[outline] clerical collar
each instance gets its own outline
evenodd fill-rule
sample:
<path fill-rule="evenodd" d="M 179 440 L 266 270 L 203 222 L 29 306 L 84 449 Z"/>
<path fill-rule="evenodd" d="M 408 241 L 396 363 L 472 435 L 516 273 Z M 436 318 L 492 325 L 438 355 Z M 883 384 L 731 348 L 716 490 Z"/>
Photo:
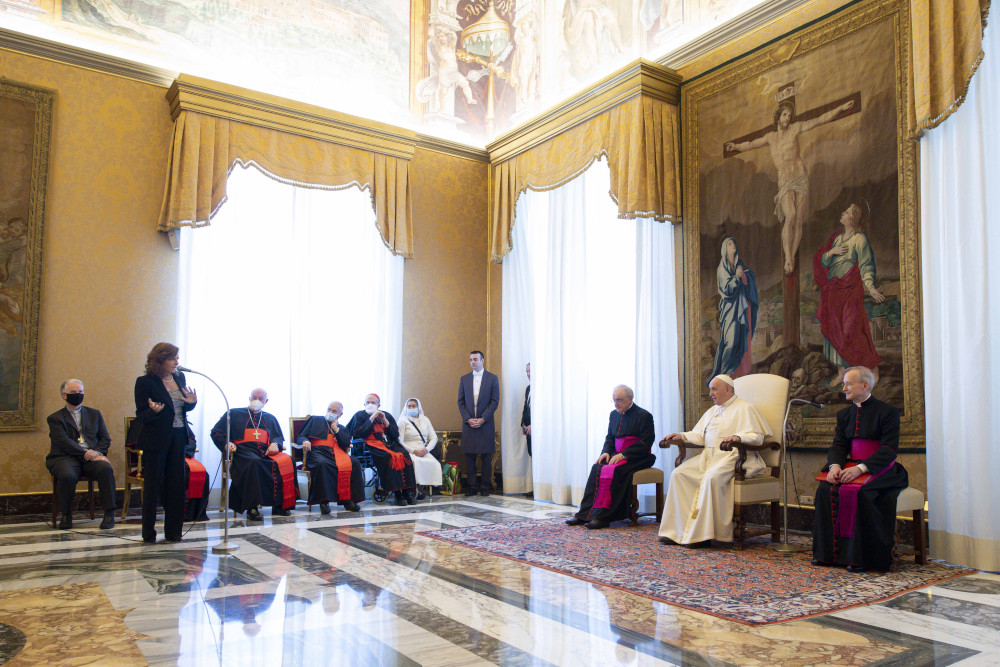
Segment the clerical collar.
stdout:
<path fill-rule="evenodd" d="M 873 397 L 870 393 L 869 396 L 862 401 L 861 402 L 853 401 L 854 405 L 860 408 L 862 407 L 864 403 L 865 403 Z"/>
<path fill-rule="evenodd" d="M 721 405 L 716 406 L 720 412 L 731 405 L 736 399 L 735 393 L 733 396 Z"/>

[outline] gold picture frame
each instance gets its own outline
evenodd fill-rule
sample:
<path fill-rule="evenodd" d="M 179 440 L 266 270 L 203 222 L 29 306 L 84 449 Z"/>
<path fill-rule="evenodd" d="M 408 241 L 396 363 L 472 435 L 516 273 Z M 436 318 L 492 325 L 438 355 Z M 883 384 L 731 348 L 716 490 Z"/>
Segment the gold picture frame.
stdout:
<path fill-rule="evenodd" d="M 709 405 L 706 384 L 716 374 L 777 373 L 793 380 L 792 396 L 826 405 L 792 410 L 789 445 L 828 447 L 834 430 L 836 412 L 847 405 L 837 381 L 847 365 L 870 365 L 881 371 L 874 395 L 901 408 L 901 447 L 923 449 L 925 428 L 923 387 L 917 143 L 906 139 L 905 110 L 909 81 L 909 8 L 906 0 L 873 0 L 848 6 L 682 84 L 684 188 L 685 420 L 692 425 Z"/>
<path fill-rule="evenodd" d="M 0 79 L 0 133 L 3 158 L 0 162 L 0 431 L 20 431 L 35 429 L 35 390 L 42 249 L 50 138 L 54 91 Z"/>

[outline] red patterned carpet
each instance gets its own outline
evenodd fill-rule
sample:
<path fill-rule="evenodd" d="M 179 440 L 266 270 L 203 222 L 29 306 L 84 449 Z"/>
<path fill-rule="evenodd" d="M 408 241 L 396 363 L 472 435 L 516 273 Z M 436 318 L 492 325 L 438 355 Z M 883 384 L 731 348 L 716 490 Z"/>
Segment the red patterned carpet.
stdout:
<path fill-rule="evenodd" d="M 811 567 L 808 551 L 786 555 L 771 550 L 768 536 L 748 540 L 744 551 L 725 548 L 690 549 L 659 544 L 656 523 L 645 523 L 634 529 L 619 523 L 608 529 L 593 530 L 565 525 L 561 519 L 497 524 L 427 532 L 425 535 L 599 584 L 617 588 L 666 603 L 750 625 L 769 624 L 813 616 L 889 599 L 897 595 L 974 572 L 970 569 L 938 563 L 917 565 L 911 560 L 898 563 L 895 572 L 850 574 L 842 567 Z M 807 549 L 811 542 L 808 537 L 792 536 L 788 538 Z"/>

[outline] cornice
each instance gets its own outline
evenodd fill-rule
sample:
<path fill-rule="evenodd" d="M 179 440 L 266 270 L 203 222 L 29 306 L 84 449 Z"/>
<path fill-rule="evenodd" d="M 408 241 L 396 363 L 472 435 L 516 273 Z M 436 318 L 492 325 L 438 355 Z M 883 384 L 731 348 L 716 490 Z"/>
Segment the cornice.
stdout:
<path fill-rule="evenodd" d="M 0 48 L 19 52 L 44 59 L 159 86 L 168 87 L 177 76 L 175 72 L 80 48 L 13 31 L 5 28 L 0 28 Z"/>
<path fill-rule="evenodd" d="M 352 115 L 182 73 L 174 81 L 167 93 L 171 116 L 175 121 L 181 110 L 218 117 L 396 157 L 411 159 L 417 140 L 417 132 Z"/>
<path fill-rule="evenodd" d="M 488 163 L 490 158 L 489 154 L 485 149 L 454 142 L 449 140 L 434 136 L 418 133 L 417 138 L 416 147 L 478 162 Z"/>
<path fill-rule="evenodd" d="M 635 97 L 646 96 L 676 105 L 679 101 L 679 86 L 681 79 L 674 71 L 659 64 L 643 59 L 638 59 L 585 89 L 579 93 L 497 138 L 486 146 L 492 164 L 499 163 L 546 141 L 563 132 Z"/>

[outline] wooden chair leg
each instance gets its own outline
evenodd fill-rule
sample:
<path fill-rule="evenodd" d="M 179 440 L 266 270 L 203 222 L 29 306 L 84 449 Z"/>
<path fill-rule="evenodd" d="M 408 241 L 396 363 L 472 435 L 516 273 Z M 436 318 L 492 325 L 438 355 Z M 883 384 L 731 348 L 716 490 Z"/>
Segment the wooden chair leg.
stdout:
<path fill-rule="evenodd" d="M 90 516 L 91 520 L 95 520 L 94 493 L 94 481 L 91 477 L 88 481 L 88 493 Z"/>
<path fill-rule="evenodd" d="M 127 515 L 130 503 L 131 491 L 131 482 L 126 481 L 123 500 L 123 507 L 121 517 L 124 521 Z"/>
<path fill-rule="evenodd" d="M 927 550 L 924 526 L 924 511 L 922 509 L 913 511 L 913 537 L 915 552 L 915 562 L 921 565 L 926 563 L 927 555 Z"/>
<path fill-rule="evenodd" d="M 656 518 L 658 525 L 662 520 L 664 505 L 663 483 L 659 481 L 656 485 Z"/>
<path fill-rule="evenodd" d="M 56 478 L 53 475 L 52 482 L 52 522 L 54 528 L 57 522 L 58 507 L 57 484 Z"/>
<path fill-rule="evenodd" d="M 771 541 L 774 543 L 780 542 L 781 538 L 780 502 L 774 501 L 770 503 L 771 517 Z"/>
<path fill-rule="evenodd" d="M 637 485 L 632 483 L 631 488 L 631 497 L 629 517 L 630 526 L 638 526 L 638 514 L 639 502 L 638 500 Z"/>

